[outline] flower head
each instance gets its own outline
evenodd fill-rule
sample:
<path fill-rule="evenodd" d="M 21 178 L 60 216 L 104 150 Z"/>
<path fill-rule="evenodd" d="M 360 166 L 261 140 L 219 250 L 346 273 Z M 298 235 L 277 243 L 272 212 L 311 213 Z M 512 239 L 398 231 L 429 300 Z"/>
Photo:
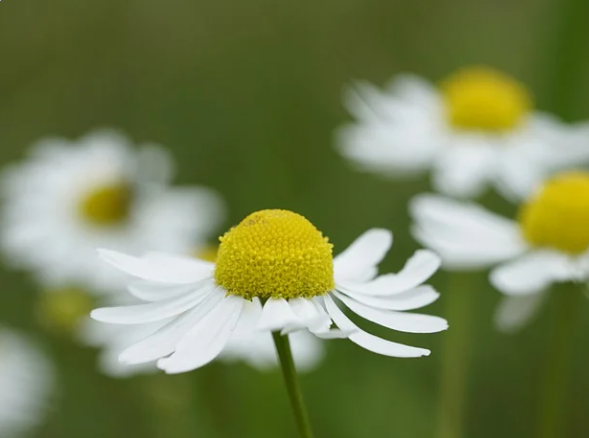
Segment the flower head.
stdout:
<path fill-rule="evenodd" d="M 53 386 L 53 371 L 45 355 L 40 352 L 38 348 L 21 335 L 4 328 L 0 328 L 0 431 L 3 437 L 10 437 L 19 436 L 29 431 L 43 420 L 49 405 L 49 396 Z"/>
<path fill-rule="evenodd" d="M 264 210 L 251 215 L 222 237 L 217 262 L 212 263 L 185 257 L 159 253 L 148 253 L 139 258 L 103 249 L 100 254 L 107 262 L 142 280 L 129 286 L 130 293 L 148 303 L 135 306 L 98 309 L 92 312 L 92 318 L 106 323 L 140 325 L 160 321 L 164 324 L 150 336 L 128 348 L 119 358 L 125 363 L 139 363 L 158 360 L 158 367 L 170 373 L 184 372 L 203 366 L 219 355 L 227 345 L 237 341 L 247 348 L 248 338 L 243 333 L 280 331 L 284 335 L 300 331 L 309 332 L 320 338 L 346 338 L 371 351 L 388 356 L 417 357 L 429 354 L 429 350 L 407 346 L 376 337 L 362 330 L 345 315 L 335 301 L 340 302 L 363 318 L 392 329 L 418 333 L 442 331 L 448 326 L 442 318 L 403 312 L 422 307 L 436 300 L 439 294 L 429 286 L 422 285 L 439 267 L 439 258 L 429 251 L 418 251 L 399 273 L 377 276 L 376 267 L 393 243 L 389 231 L 377 229 L 368 231 L 340 255 L 332 259 L 332 248 L 327 239 L 303 216 L 284 210 Z"/>
<path fill-rule="evenodd" d="M 589 137 L 586 125 L 566 126 L 550 116 L 535 112 L 531 92 L 521 83 L 507 75 L 491 68 L 476 66 L 460 70 L 441 81 L 439 87 L 434 87 L 420 78 L 404 75 L 393 80 L 386 90 L 381 91 L 366 83 L 360 83 L 348 92 L 345 104 L 357 121 L 338 131 L 337 146 L 343 155 L 362 169 L 390 176 L 399 177 L 431 169 L 434 188 L 444 194 L 460 197 L 476 197 L 488 187 L 495 187 L 505 196 L 518 200 L 529 195 L 549 175 L 589 161 Z"/>
<path fill-rule="evenodd" d="M 587 224 L 589 217 L 589 173 L 573 172 L 558 175 L 547 181 L 540 189 L 521 205 L 518 220 L 510 220 L 496 215 L 472 203 L 465 203 L 431 195 L 419 195 L 412 203 L 412 214 L 415 221 L 414 234 L 418 241 L 440 253 L 445 268 L 455 270 L 492 268 L 490 282 L 510 299 L 500 307 L 498 318 L 504 329 L 511 329 L 523 324 L 535 313 L 550 284 L 564 282 L 577 282 L 589 280 L 589 236 Z"/>
<path fill-rule="evenodd" d="M 5 202 L 0 240 L 7 260 L 19 267 L 30 268 L 47 288 L 77 285 L 89 290 L 108 291 L 122 287 L 126 278 L 114 270 L 98 262 L 95 252 L 96 246 L 106 246 L 125 251 L 144 251 L 148 249 L 175 251 L 186 251 L 203 241 L 203 237 L 218 223 L 222 208 L 218 196 L 209 190 L 200 188 L 170 188 L 167 183 L 172 173 L 171 161 L 164 149 L 154 146 L 147 146 L 136 150 L 124 136 L 110 131 L 96 131 L 74 142 L 63 139 L 47 139 L 36 145 L 27 161 L 9 168 L 3 175 L 2 186 Z"/>

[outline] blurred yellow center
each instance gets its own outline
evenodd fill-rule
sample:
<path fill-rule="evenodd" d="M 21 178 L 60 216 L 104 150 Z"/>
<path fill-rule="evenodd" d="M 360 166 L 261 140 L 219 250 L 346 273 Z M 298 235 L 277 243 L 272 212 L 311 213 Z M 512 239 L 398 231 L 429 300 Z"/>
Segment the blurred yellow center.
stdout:
<path fill-rule="evenodd" d="M 499 132 L 509 131 L 517 127 L 523 120 L 532 107 L 532 99 L 527 89 L 514 79 L 500 72 L 479 66 L 458 71 L 443 82 L 441 88 L 445 101 L 449 122 L 455 128 L 461 130 L 469 130 Z"/>
<path fill-rule="evenodd" d="M 523 234 L 527 241 L 536 246 L 545 247 L 551 247 L 570 254 L 579 254 L 589 249 L 589 173 L 583 172 L 573 172 L 560 175 L 546 182 L 539 193 L 522 206 L 520 213 L 520 222 Z"/>
<path fill-rule="evenodd" d="M 47 291 L 41 295 L 37 304 L 37 316 L 42 326 L 52 331 L 63 333 L 70 334 L 76 329 L 78 325 L 90 312 L 94 306 L 92 298 L 82 290 L 74 287 Z"/>
<path fill-rule="evenodd" d="M 256 296 L 262 298 L 282 298 L 311 297 L 325 294 L 334 288 L 332 249 L 333 245 L 304 216 L 285 210 L 263 210 L 249 215 L 237 226 L 221 236 L 214 279 L 230 293 L 249 299 Z"/>
<path fill-rule="evenodd" d="M 129 215 L 133 196 L 131 187 L 127 184 L 119 183 L 99 187 L 85 195 L 81 200 L 79 206 L 79 212 L 81 217 L 87 222 L 95 226 L 104 227 L 115 226 L 125 222 Z"/>

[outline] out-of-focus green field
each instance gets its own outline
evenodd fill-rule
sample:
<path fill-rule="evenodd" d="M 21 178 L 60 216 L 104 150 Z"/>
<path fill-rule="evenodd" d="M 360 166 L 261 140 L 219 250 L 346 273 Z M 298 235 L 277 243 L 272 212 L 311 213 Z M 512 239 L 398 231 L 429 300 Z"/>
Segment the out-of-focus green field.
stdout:
<path fill-rule="evenodd" d="M 111 126 L 123 129 L 137 141 L 156 141 L 171 148 L 178 162 L 178 184 L 198 183 L 217 188 L 229 206 L 229 218 L 219 232 L 251 212 L 263 208 L 286 208 L 304 214 L 335 243 L 337 253 L 369 226 L 393 228 L 396 242 L 382 269 L 397 269 L 417 246 L 408 233 L 407 199 L 429 187 L 425 179 L 399 183 L 353 172 L 332 149 L 333 129 L 349 119 L 341 104 L 341 91 L 351 79 L 365 78 L 380 84 L 397 72 L 414 72 L 436 80 L 460 66 L 483 63 L 506 70 L 530 85 L 541 109 L 550 110 L 555 88 L 553 62 L 558 0 L 476 1 L 341 0 L 305 1 L 248 0 L 91 1 L 55 0 L 50 2 L 9 0 L 0 5 L 0 165 L 22 158 L 30 143 L 46 135 L 77 137 L 96 127 Z M 77 346 L 70 340 L 42 333 L 33 317 L 36 286 L 26 275 L 1 268 L 0 323 L 22 329 L 43 340 L 59 371 L 59 388 L 48 421 L 33 436 L 39 438 L 223 438 L 294 438 L 296 433 L 279 372 L 261 373 L 242 365 L 215 364 L 187 375 L 142 377 L 118 381 L 100 375 L 95 368 L 95 351 Z M 367 325 L 373 331 L 434 350 L 431 358 L 408 360 L 379 357 L 342 340 L 327 342 L 328 354 L 320 368 L 301 379 L 318 438 L 428 438 L 433 435 L 442 335 L 392 335 Z M 471 291 L 447 289 L 443 272 L 434 280 L 443 298 L 425 311 L 444 316 L 444 298 L 456 293 L 474 301 L 472 336 L 474 340 L 469 379 L 466 438 L 534 438 L 542 365 L 554 315 L 549 305 L 531 326 L 511 337 L 494 332 L 491 318 L 499 296 L 480 275 Z M 589 437 L 589 336 L 589 303 L 583 303 L 581 328 L 577 334 L 568 417 L 571 438 Z M 574 119 L 589 118 L 589 33 L 585 33 L 570 50 L 579 59 L 578 70 L 569 78 L 580 83 L 565 116 Z M 515 210 L 495 197 L 489 199 L 506 213 Z M 451 330 L 461 330 L 460 323 L 450 323 Z"/>

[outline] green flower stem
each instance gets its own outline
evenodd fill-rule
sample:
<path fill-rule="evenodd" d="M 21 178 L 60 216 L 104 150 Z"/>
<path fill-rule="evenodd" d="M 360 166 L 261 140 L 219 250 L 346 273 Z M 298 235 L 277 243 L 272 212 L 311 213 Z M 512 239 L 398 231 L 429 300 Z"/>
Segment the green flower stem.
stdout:
<path fill-rule="evenodd" d="M 555 288 L 555 297 L 556 316 L 553 327 L 550 331 L 549 345 L 547 351 L 545 374 L 542 393 L 539 430 L 537 434 L 538 438 L 560 438 L 566 435 L 565 428 L 566 397 L 568 389 L 570 364 L 571 365 L 579 301 L 582 295 L 581 286 L 572 282 Z"/>
<path fill-rule="evenodd" d="M 470 354 L 473 337 L 472 323 L 474 319 L 473 313 L 477 294 L 477 290 L 480 286 L 478 280 L 481 274 L 473 273 L 449 273 L 446 291 L 442 298 L 445 302 L 445 316 L 450 323 L 450 329 L 444 334 L 441 352 L 441 366 L 440 389 L 437 411 L 435 438 L 460 438 L 464 435 L 465 407 L 466 392 Z"/>
<path fill-rule="evenodd" d="M 307 412 L 305 407 L 301 390 L 298 383 L 297 374 L 293 359 L 290 343 L 288 336 L 283 336 L 278 332 L 273 332 L 273 337 L 280 362 L 285 383 L 296 422 L 301 438 L 313 438 L 313 434 L 311 428 Z"/>

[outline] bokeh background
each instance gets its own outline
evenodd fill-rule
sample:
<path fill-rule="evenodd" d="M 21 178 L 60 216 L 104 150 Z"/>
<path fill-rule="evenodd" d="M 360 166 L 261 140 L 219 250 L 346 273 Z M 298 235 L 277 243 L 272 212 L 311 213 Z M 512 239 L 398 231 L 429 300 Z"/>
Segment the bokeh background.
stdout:
<path fill-rule="evenodd" d="M 0 7 L 0 165 L 22 158 L 32 142 L 49 134 L 75 138 L 98 126 L 124 129 L 135 141 L 154 141 L 169 147 L 178 161 L 177 183 L 210 185 L 222 194 L 230 209 L 227 223 L 219 224 L 219 233 L 251 212 L 263 208 L 287 208 L 304 214 L 335 243 L 337 252 L 370 226 L 393 228 L 396 242 L 382 269 L 397 269 L 417 246 L 408 233 L 407 199 L 429 187 L 426 179 L 399 183 L 353 172 L 333 150 L 333 130 L 349 118 L 341 104 L 342 89 L 353 79 L 365 78 L 381 85 L 396 72 L 414 72 L 436 81 L 461 66 L 482 63 L 500 68 L 526 82 L 535 94 L 537 106 L 573 121 L 589 117 L 589 36 L 589 14 L 572 13 L 575 0 L 321 0 L 317 1 L 233 0 L 52 1 L 6 0 Z M 44 333 L 36 323 L 33 310 L 38 291 L 26 274 L 0 269 L 0 321 L 40 338 L 58 368 L 59 387 L 46 423 L 32 435 L 38 438 L 153 438 L 296 437 L 294 426 L 279 371 L 262 373 L 243 365 L 214 364 L 194 373 L 177 376 L 154 375 L 122 380 L 107 378 L 96 371 L 96 351 L 76 345 L 71 339 Z M 391 359 L 371 354 L 346 341 L 329 341 L 327 358 L 317 370 L 302 377 L 302 383 L 318 438 L 424 438 L 433 436 L 440 364 L 445 353 L 439 348 L 449 332 L 435 335 L 394 335 L 394 339 L 432 348 L 432 357 L 416 360 Z M 451 294 L 461 294 L 465 311 L 459 320 L 450 322 L 452 331 L 468 330 L 472 347 L 471 355 L 454 361 L 467 377 L 466 438 L 535 437 L 539 388 L 554 314 L 547 305 L 540 318 L 520 333 L 509 336 L 495 332 L 491 318 L 500 294 L 487 285 L 483 275 L 473 276 L 467 289 L 451 287 L 443 273 L 434 280 L 443 298 L 426 311 L 445 316 L 445 302 Z M 568 437 L 589 437 L 589 336 L 589 307 L 584 303 L 575 345 L 567 419 Z M 511 214 L 515 208 L 492 196 L 486 201 Z"/>

